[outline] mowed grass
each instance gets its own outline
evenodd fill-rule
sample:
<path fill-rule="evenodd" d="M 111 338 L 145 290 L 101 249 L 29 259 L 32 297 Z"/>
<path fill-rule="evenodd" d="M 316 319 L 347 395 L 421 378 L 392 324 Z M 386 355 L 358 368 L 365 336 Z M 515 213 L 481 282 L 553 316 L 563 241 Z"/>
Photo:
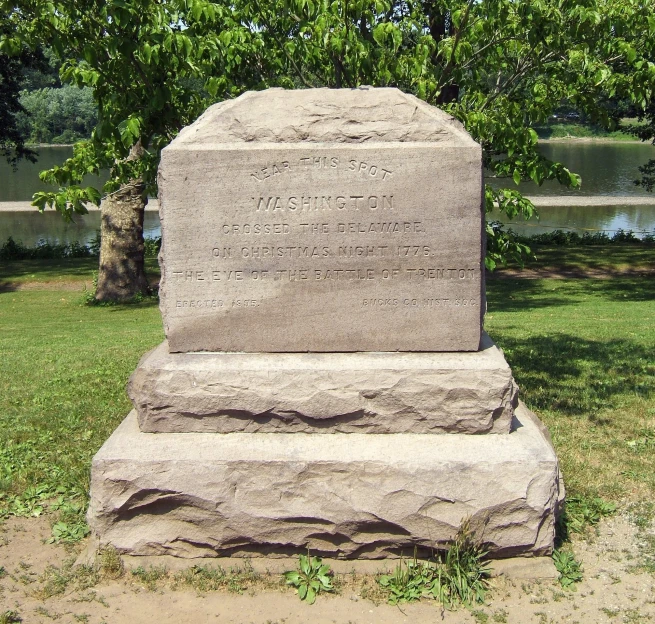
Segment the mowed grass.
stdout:
<path fill-rule="evenodd" d="M 485 328 L 505 353 L 520 387 L 520 395 L 524 402 L 540 416 L 549 428 L 562 465 L 566 485 L 569 493 L 587 497 L 599 495 L 612 501 L 652 499 L 655 487 L 655 280 L 648 277 L 622 277 L 613 279 L 499 279 L 488 284 L 488 311 Z"/>
<path fill-rule="evenodd" d="M 67 258 L 40 260 L 27 260 L 5 261 L 0 263 L 0 293 L 4 290 L 12 290 L 18 286 L 36 282 L 49 284 L 56 287 L 57 284 L 79 284 L 81 289 L 85 283 L 89 289 L 92 283 L 94 274 L 98 269 L 98 257 L 88 258 Z M 148 277 L 151 282 L 159 279 L 160 272 L 158 263 L 156 258 L 146 258 L 146 270 Z"/>
<path fill-rule="evenodd" d="M 599 495 L 611 501 L 652 500 L 655 489 L 655 281 L 650 277 L 625 276 L 611 279 L 497 279 L 489 281 L 486 329 L 503 349 L 521 389 L 521 397 L 549 426 L 562 465 L 568 492 L 583 497 Z M 128 306 L 92 307 L 84 306 L 81 285 L 95 267 L 94 261 L 80 260 L 59 268 L 50 261 L 6 263 L 0 271 L 0 280 L 10 284 L 22 281 L 71 281 L 71 275 L 80 275 L 80 290 L 10 290 L 0 293 L 0 515 L 38 513 L 57 497 L 81 503 L 76 518 L 81 519 L 88 494 L 90 459 L 131 408 L 124 388 L 140 357 L 163 339 L 160 312 L 153 301 Z M 595 261 L 598 248 L 576 251 L 571 260 L 585 266 Z M 566 266 L 567 247 L 557 249 L 557 259 Z M 611 257 L 623 263 L 627 257 L 618 253 Z"/>
<path fill-rule="evenodd" d="M 554 271 L 563 271 L 572 273 L 578 271 L 593 271 L 602 277 L 602 273 L 655 271 L 655 245 L 623 244 L 615 244 L 592 246 L 585 245 L 560 247 L 531 244 L 531 250 L 535 258 L 526 263 L 526 268 L 533 269 L 546 269 Z"/>
<path fill-rule="evenodd" d="M 0 516 L 9 513 L 39 513 L 44 503 L 55 495 L 85 502 L 89 484 L 89 467 L 92 456 L 129 411 L 130 403 L 125 392 L 126 382 L 143 354 L 164 338 L 159 310 L 154 301 L 136 305 L 107 307 L 84 306 L 81 292 L 49 291 L 21 291 L 0 293 Z"/>

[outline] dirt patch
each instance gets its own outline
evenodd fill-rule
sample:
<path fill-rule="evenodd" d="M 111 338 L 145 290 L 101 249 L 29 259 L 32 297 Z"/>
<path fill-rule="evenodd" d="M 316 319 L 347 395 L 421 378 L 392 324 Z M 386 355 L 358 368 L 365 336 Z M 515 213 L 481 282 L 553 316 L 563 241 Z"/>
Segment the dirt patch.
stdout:
<path fill-rule="evenodd" d="M 590 268 L 577 268 L 573 269 L 567 268 L 548 267 L 544 268 L 504 268 L 498 269 L 492 272 L 486 272 L 486 280 L 507 279 L 514 279 L 518 278 L 527 279 L 559 279 L 586 278 L 601 279 L 642 277 L 655 276 L 655 268 L 641 269 L 620 269 L 608 268 L 604 269 Z"/>
<path fill-rule="evenodd" d="M 152 582 L 127 568 L 121 579 L 111 581 L 93 568 L 75 569 L 70 564 L 85 544 L 71 549 L 45 543 L 50 534 L 49 518 L 10 519 L 0 526 L 0 564 L 4 570 L 0 575 L 0 615 L 7 611 L 15 611 L 23 622 L 40 623 L 53 622 L 72 623 L 153 624 L 199 622 L 271 624 L 368 624 L 442 622 L 455 624 L 470 623 L 550 624 L 556 622 L 596 623 L 600 622 L 635 623 L 655 622 L 655 577 L 637 568 L 642 556 L 637 529 L 622 516 L 603 521 L 594 539 L 574 542 L 573 548 L 584 569 L 584 579 L 573 592 L 564 590 L 555 581 L 527 582 L 500 577 L 493 580 L 494 587 L 486 603 L 473 610 L 443 611 L 438 604 L 428 601 L 395 607 L 382 603 L 373 578 L 353 580 L 343 576 L 340 595 L 321 595 L 313 607 L 301 602 L 293 591 L 284 588 L 277 575 L 265 576 L 254 582 L 214 591 L 197 591 L 174 581 L 172 573 L 158 572 Z"/>
<path fill-rule="evenodd" d="M 0 281 L 0 292 L 35 291 L 76 291 L 82 293 L 91 289 L 93 285 L 91 281 L 13 281 L 8 280 L 4 281 Z M 159 285 L 159 279 L 154 279 L 149 282 L 150 287 L 154 290 L 158 289 Z"/>
<path fill-rule="evenodd" d="M 46 290 L 77 291 L 82 292 L 86 288 L 91 288 L 91 282 L 73 281 L 66 282 L 58 281 L 30 281 L 26 282 L 4 281 L 0 281 L 0 292 L 32 291 L 41 290 Z"/>

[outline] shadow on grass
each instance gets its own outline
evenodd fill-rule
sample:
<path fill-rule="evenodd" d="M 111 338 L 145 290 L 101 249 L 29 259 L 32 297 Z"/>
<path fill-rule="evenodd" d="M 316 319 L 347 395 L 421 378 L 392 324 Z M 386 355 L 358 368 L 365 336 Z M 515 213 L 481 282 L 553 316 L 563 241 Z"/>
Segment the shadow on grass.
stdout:
<path fill-rule="evenodd" d="M 570 287 L 568 292 L 575 296 L 579 295 L 590 294 L 601 297 L 607 300 L 619 302 L 625 301 L 636 302 L 655 301 L 655 279 L 652 277 L 623 277 L 614 279 L 603 279 L 581 280 Z"/>
<path fill-rule="evenodd" d="M 540 247 L 536 245 L 531 245 L 532 252 L 536 255 L 537 260 L 526 262 L 526 268 L 548 268 L 564 270 L 583 270 L 588 269 L 611 272 L 616 268 L 633 269 L 642 269 L 655 268 L 655 245 L 647 245 L 631 244 L 619 245 L 614 244 L 602 246 L 589 246 L 577 247 L 573 246 L 559 247 Z"/>
<path fill-rule="evenodd" d="M 138 297 L 133 300 L 119 303 L 103 304 L 96 304 L 99 306 L 106 307 L 108 312 L 120 312 L 137 308 L 151 308 L 159 306 L 159 300 L 158 296 L 154 295 L 152 296 Z"/>
<path fill-rule="evenodd" d="M 0 268 L 0 281 L 4 283 L 18 281 L 44 281 L 49 280 L 66 281 L 89 280 L 93 271 L 97 271 L 98 263 L 97 258 L 73 258 L 69 259 L 31 260 L 19 260 L 3 262 Z"/>
<path fill-rule="evenodd" d="M 542 279 L 519 279 L 495 279 L 486 283 L 487 306 L 489 312 L 525 312 L 529 310 L 551 307 L 572 305 L 579 302 L 567 292 L 560 292 L 556 289 L 548 288 Z"/>
<path fill-rule="evenodd" d="M 494 336 L 504 351 L 521 391 L 521 396 L 532 409 L 557 411 L 570 415 L 586 414 L 597 423 L 593 415 L 603 408 L 617 408 L 621 397 L 629 395 L 647 398 L 655 394 L 655 361 L 652 350 L 632 340 L 620 339 L 603 342 L 588 340 L 573 335 L 563 334 L 522 338 L 504 337 L 501 332 L 495 332 Z"/>
<path fill-rule="evenodd" d="M 590 278 L 558 280 L 528 279 L 498 279 L 487 282 L 487 299 L 489 312 L 518 312 L 544 308 L 574 305 L 592 297 L 618 302 L 642 302 L 655 300 L 655 279 L 648 276 L 642 277 L 625 277 L 605 279 L 594 279 Z"/>
<path fill-rule="evenodd" d="M 0 281 L 0 294 L 5 293 L 14 292 L 18 289 L 18 285 L 14 282 L 8 282 Z"/>

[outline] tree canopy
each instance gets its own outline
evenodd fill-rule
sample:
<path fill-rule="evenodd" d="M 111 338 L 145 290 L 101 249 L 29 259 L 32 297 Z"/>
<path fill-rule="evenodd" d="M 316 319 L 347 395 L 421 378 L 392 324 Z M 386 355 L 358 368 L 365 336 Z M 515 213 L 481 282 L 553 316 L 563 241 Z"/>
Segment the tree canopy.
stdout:
<path fill-rule="evenodd" d="M 36 161 L 36 153 L 25 145 L 25 139 L 20 127 L 20 114 L 26 112 L 20 101 L 20 93 L 23 76 L 23 72 L 28 68 L 37 67 L 44 63 L 44 59 L 38 48 L 32 51 L 17 41 L 7 53 L 0 43 L 0 155 L 15 166 L 20 158 L 26 158 L 32 161 Z M 6 9 L 0 4 L 0 42 L 11 34 L 11 28 Z"/>
<path fill-rule="evenodd" d="M 77 143 L 73 157 L 60 166 L 44 173 L 43 179 L 60 187 L 57 192 L 36 194 L 36 204 L 41 208 L 50 204 L 69 218 L 74 212 L 85 213 L 84 202 L 100 203 L 100 195 L 95 189 L 78 187 L 84 174 L 108 168 L 112 173 L 102 192 L 109 194 L 131 179 L 144 178 L 149 192 L 155 192 L 155 178 L 159 152 L 183 126 L 197 118 L 211 99 L 229 97 L 250 85 L 244 79 L 239 86 L 228 79 L 237 68 L 243 69 L 242 77 L 246 78 L 247 68 L 239 67 L 244 57 L 239 55 L 240 40 L 250 34 L 227 7 L 208 2 L 141 0 L 103 2 L 95 0 L 43 2 L 39 0 L 12 2 L 14 9 L 9 16 L 14 25 L 13 36 L 5 36 L 0 42 L 0 49 L 12 51 L 23 42 L 46 41 L 63 62 L 60 72 L 62 81 L 91 89 L 98 109 L 98 122 L 89 141 Z M 140 158 L 128 159 L 131 149 L 138 143 L 144 149 Z"/>
<path fill-rule="evenodd" d="M 584 113 L 588 120 L 610 128 L 618 122 L 607 102 L 618 99 L 629 101 L 639 114 L 646 114 L 655 89 L 655 2 L 635 0 L 534 0 L 525 3 L 514 0 L 426 0 L 422 2 L 401 2 L 353 0 L 345 3 L 308 0 L 289 0 L 283 12 L 278 5 L 252 0 L 253 20 L 264 36 L 267 48 L 278 50 L 285 70 L 304 86 L 354 87 L 362 84 L 396 86 L 452 113 L 483 147 L 485 168 L 495 177 L 507 179 L 508 187 L 497 191 L 487 185 L 485 193 L 487 212 L 495 205 L 511 217 L 533 215 L 534 207 L 515 188 L 523 178 L 539 183 L 552 178 L 567 186 L 577 187 L 581 180 L 561 164 L 549 161 L 538 152 L 535 125 L 543 124 L 564 101 Z M 491 267 L 508 255 L 519 254 L 522 249 L 489 225 L 487 266 Z M 643 138 L 653 138 L 652 130 Z"/>
<path fill-rule="evenodd" d="M 43 175 L 60 190 L 35 196 L 37 206 L 52 205 L 66 215 L 85 211 L 84 202 L 100 202 L 100 192 L 78 187 L 84 173 L 110 167 L 111 176 L 102 193 L 112 193 L 133 178 L 143 179 L 149 192 L 156 193 L 156 169 L 160 150 L 212 102 L 236 96 L 245 90 L 277 86 L 292 88 L 320 87 L 395 86 L 441 107 L 460 120 L 483 148 L 485 166 L 491 175 L 508 180 L 503 190 L 485 189 L 487 212 L 495 205 L 511 217 L 533 215 L 534 207 L 515 187 L 521 180 L 530 179 L 539 184 L 550 178 L 568 186 L 579 186 L 578 176 L 539 154 L 534 125 L 543 124 L 563 101 L 580 110 L 590 121 L 609 128 L 617 122 L 609 101 L 624 100 L 651 122 L 649 138 L 653 138 L 652 108 L 655 85 L 655 0 L 368 0 L 236 0 L 232 1 L 186 0 L 22 0 L 9 4 L 2 0 L 0 6 L 11 25 L 0 38 L 0 51 L 13 54 L 26 42 L 46 42 L 62 60 L 61 80 L 92 89 L 100 116 L 90 141 L 77 144 L 73 159 Z M 500 260 L 525 250 L 489 223 L 487 265 L 492 269 Z M 143 148 L 138 158 L 127 158 L 136 145 Z"/>

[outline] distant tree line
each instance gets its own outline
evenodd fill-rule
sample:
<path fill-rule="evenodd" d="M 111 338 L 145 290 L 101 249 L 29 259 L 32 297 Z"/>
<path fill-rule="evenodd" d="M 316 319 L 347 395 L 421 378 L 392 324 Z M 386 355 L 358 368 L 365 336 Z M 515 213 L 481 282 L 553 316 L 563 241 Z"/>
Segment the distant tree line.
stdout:
<path fill-rule="evenodd" d="M 25 143 L 30 144 L 48 143 L 55 144 L 66 144 L 89 138 L 98 121 L 98 110 L 93 98 L 92 88 L 87 87 L 79 88 L 73 85 L 61 83 L 59 76 L 60 62 L 49 48 L 42 52 L 42 62 L 37 66 L 23 66 L 21 74 L 19 100 L 23 110 L 16 113 L 16 122 L 17 130 Z"/>

